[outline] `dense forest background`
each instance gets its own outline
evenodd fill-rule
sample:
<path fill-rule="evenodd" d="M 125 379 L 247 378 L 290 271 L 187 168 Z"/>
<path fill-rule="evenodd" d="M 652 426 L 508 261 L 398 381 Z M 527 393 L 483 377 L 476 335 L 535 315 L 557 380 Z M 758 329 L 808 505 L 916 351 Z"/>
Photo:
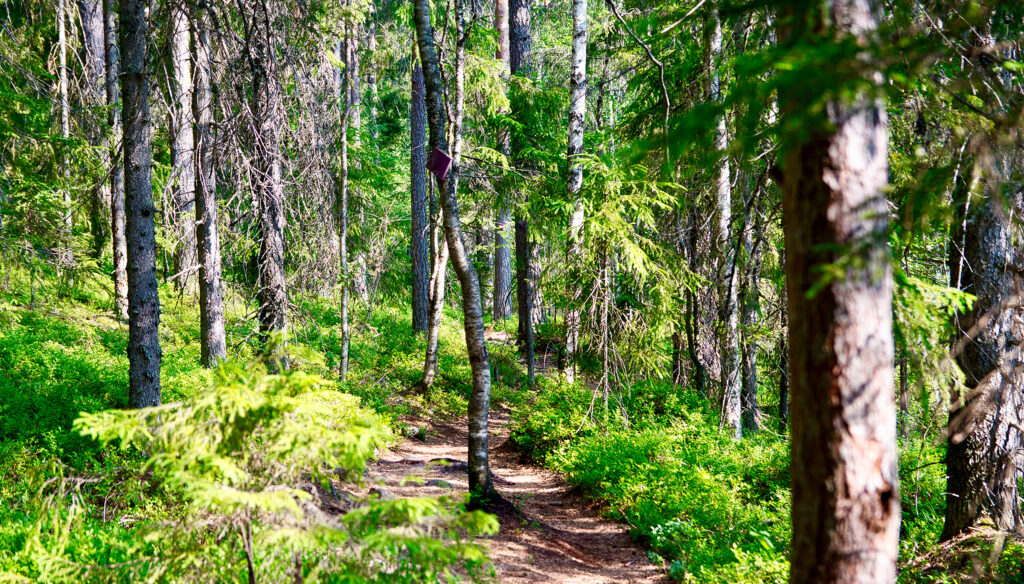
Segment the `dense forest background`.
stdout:
<path fill-rule="evenodd" d="M 1024 525 L 1019 498 L 1024 398 L 1023 230 L 1024 8 L 1014 1 L 919 1 L 351 0 L 4 0 L 0 20 L 0 579 L 15 582 L 339 582 L 512 578 L 493 554 L 492 537 L 575 538 L 535 515 L 493 461 L 507 447 L 523 465 L 556 471 L 579 498 L 569 500 L 624 525 L 659 575 L 687 582 L 1024 582 Z M 460 459 L 442 458 L 449 479 L 420 480 L 427 496 L 399 496 L 373 481 L 388 449 L 449 439 L 443 428 L 460 428 Z"/>

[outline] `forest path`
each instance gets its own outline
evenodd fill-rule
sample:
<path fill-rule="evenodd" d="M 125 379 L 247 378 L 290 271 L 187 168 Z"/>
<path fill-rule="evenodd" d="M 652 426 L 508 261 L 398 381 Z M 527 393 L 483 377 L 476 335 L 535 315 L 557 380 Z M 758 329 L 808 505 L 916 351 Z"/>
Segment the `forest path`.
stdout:
<path fill-rule="evenodd" d="M 498 514 L 501 525 L 498 535 L 481 540 L 488 547 L 500 582 L 510 584 L 545 582 L 574 583 L 643 583 L 666 582 L 659 567 L 648 562 L 644 551 L 619 524 L 603 519 L 595 506 L 587 503 L 556 473 L 525 463 L 509 441 L 508 411 L 491 411 L 490 463 L 496 489 L 517 508 L 522 515 L 510 512 Z M 465 420 L 450 424 L 420 420 L 406 420 L 410 424 L 427 430 L 426 440 L 407 439 L 369 465 L 367 479 L 392 495 L 398 497 L 436 496 L 456 490 L 465 493 L 468 487 L 466 470 L 467 436 Z M 410 475 L 426 480 L 423 484 L 403 483 Z M 447 459 L 451 464 L 428 463 L 438 459 Z"/>

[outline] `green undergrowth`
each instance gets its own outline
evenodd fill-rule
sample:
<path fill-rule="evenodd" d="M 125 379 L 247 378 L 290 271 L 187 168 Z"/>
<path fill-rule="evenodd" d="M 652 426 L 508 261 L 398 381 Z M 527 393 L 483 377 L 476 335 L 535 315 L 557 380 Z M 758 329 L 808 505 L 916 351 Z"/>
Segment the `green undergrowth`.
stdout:
<path fill-rule="evenodd" d="M 82 270 L 73 281 L 60 282 L 56 274 L 28 274 L 14 269 L 7 273 L 9 286 L 0 285 L 0 582 L 247 582 L 250 559 L 257 581 L 292 581 L 300 568 L 306 582 L 428 582 L 484 578 L 491 572 L 486 555 L 473 539 L 497 528 L 492 516 L 466 510 L 462 497 L 389 501 L 370 499 L 327 514 L 317 502 L 361 477 L 363 464 L 376 448 L 394 439 L 392 429 L 401 414 L 417 407 L 453 415 L 464 409 L 468 371 L 454 324 L 445 327 L 441 359 L 445 372 L 436 391 L 417 403 L 395 397 L 416 378 L 423 341 L 411 334 L 406 312 L 388 308 L 376 309 L 367 324 L 356 318 L 349 381 L 339 383 L 340 325 L 334 304 L 327 299 L 297 297 L 289 349 L 295 368 L 284 376 L 267 375 L 261 366 L 252 366 L 256 340 L 249 293 L 228 285 L 225 303 L 230 361 L 213 373 L 200 367 L 196 303 L 161 285 L 162 398 L 165 405 L 155 410 L 127 411 L 127 326 L 114 319 L 110 291 L 103 275 Z"/>
<path fill-rule="evenodd" d="M 768 433 L 737 442 L 718 430 L 716 419 L 696 396 L 670 384 L 651 382 L 632 387 L 610 398 L 611 412 L 605 413 L 603 396 L 590 390 L 551 381 L 541 385 L 529 405 L 516 412 L 513 436 L 519 446 L 564 475 L 570 483 L 604 504 L 608 516 L 628 523 L 635 538 L 649 546 L 652 561 L 663 562 L 672 578 L 689 582 L 785 582 L 788 574 L 787 549 L 790 532 L 789 509 L 789 455 L 785 440 Z"/>

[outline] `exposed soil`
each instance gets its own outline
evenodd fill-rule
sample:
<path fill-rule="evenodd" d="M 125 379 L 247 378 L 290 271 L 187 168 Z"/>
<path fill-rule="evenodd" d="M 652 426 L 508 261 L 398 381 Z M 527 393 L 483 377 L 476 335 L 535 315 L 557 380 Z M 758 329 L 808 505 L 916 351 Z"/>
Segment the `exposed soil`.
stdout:
<path fill-rule="evenodd" d="M 602 518 L 597 508 L 574 493 L 559 475 L 524 462 L 508 441 L 507 412 L 491 411 L 491 468 L 496 489 L 515 506 L 516 510 L 506 509 L 498 513 L 501 526 L 498 535 L 485 539 L 500 582 L 511 584 L 546 582 L 573 583 L 645 583 L 666 582 L 661 569 L 648 561 L 644 550 L 635 543 L 620 525 Z M 467 433 L 465 423 L 449 424 L 409 419 L 410 424 L 426 430 L 426 440 L 407 439 L 369 466 L 367 478 L 396 497 L 437 496 L 455 490 L 464 492 L 468 489 L 466 470 Z M 402 483 L 410 474 L 425 479 L 424 484 Z"/>

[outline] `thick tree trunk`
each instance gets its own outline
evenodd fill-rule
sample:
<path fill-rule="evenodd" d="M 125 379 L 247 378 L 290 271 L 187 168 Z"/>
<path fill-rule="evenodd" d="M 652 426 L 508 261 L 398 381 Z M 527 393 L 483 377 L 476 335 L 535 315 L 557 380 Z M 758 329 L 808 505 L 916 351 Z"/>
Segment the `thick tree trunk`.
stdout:
<path fill-rule="evenodd" d="M 183 3 L 174 1 L 170 6 L 171 46 L 171 57 L 173 72 L 170 80 L 172 105 L 170 115 L 172 181 L 171 200 L 174 235 L 177 240 L 174 249 L 174 281 L 180 290 L 188 294 L 195 294 L 197 281 L 193 273 L 196 265 L 196 246 L 194 194 L 196 172 L 194 147 L 192 105 L 192 72 L 191 68 L 189 16 Z"/>
<path fill-rule="evenodd" d="M 721 320 L 723 324 L 720 342 L 722 389 L 722 425 L 737 438 L 742 438 L 741 410 L 741 354 L 738 331 L 738 282 L 735 258 L 735 247 L 731 233 L 732 215 L 732 194 L 728 153 L 728 135 L 725 113 L 717 123 L 715 147 L 722 157 L 716 175 L 716 217 L 715 245 L 721 252 L 719 273 L 722 279 L 719 290 L 719 303 Z M 723 66 L 722 47 L 722 32 L 717 10 L 712 10 L 709 25 L 711 32 L 708 64 L 710 76 L 709 97 L 712 101 L 721 102 L 723 98 L 720 75 Z"/>
<path fill-rule="evenodd" d="M 529 237 L 528 220 L 518 212 L 515 219 L 515 241 L 517 296 L 517 310 L 519 318 L 517 339 L 521 350 L 526 357 L 528 370 L 534 370 L 533 356 L 534 352 L 533 341 L 533 309 L 537 304 L 533 281 L 530 277 L 537 271 L 531 265 L 535 254 Z M 510 48 L 509 52 L 510 74 L 515 75 L 530 76 L 532 67 L 532 58 L 531 17 L 530 0 L 510 0 Z"/>
<path fill-rule="evenodd" d="M 194 120 L 195 168 L 195 208 L 196 240 L 199 269 L 198 279 L 201 323 L 201 359 L 204 366 L 213 367 L 221 360 L 226 358 L 226 348 L 218 216 L 216 196 L 215 143 L 212 91 L 212 47 L 210 37 L 211 20 L 207 10 L 207 0 L 199 0 L 196 6 L 192 39 L 195 70 L 195 84 L 192 99 L 192 111 Z"/>
<path fill-rule="evenodd" d="M 1024 368 L 1019 343 L 1024 336 L 1024 312 L 1019 295 L 1024 288 L 1024 251 L 1014 240 L 1012 223 L 1024 210 L 1024 196 L 1015 192 L 1009 202 L 994 189 L 980 206 L 969 208 L 967 189 L 961 188 L 957 198 L 962 222 L 957 245 L 951 245 L 950 270 L 953 285 L 977 297 L 971 311 L 957 315 L 954 320 L 959 334 L 968 340 L 955 358 L 965 376 L 965 394 L 954 393 L 949 429 L 949 445 L 946 456 L 947 470 L 946 516 L 941 539 L 946 540 L 966 531 L 983 518 L 989 518 L 1000 531 L 1019 532 L 1022 527 L 1017 485 L 1018 463 L 1022 446 L 1021 427 L 1024 423 Z"/>
<path fill-rule="evenodd" d="M 569 225 L 569 244 L 567 258 L 570 270 L 570 305 L 566 312 L 565 370 L 567 382 L 574 383 L 576 375 L 575 355 L 578 349 L 580 329 L 582 289 L 580 285 L 583 235 L 584 209 L 581 194 L 583 175 L 582 163 L 577 160 L 583 150 L 584 123 L 586 114 L 587 72 L 587 37 L 588 31 L 587 0 L 573 0 L 572 68 L 570 75 L 570 101 L 567 158 L 568 162 L 567 190 L 573 209 Z"/>
<path fill-rule="evenodd" d="M 425 167 L 427 158 L 426 119 L 426 108 L 424 82 L 422 67 L 417 63 L 412 70 L 412 87 L 410 111 L 411 141 L 411 167 L 410 171 L 411 197 L 411 254 L 413 279 L 412 294 L 413 332 L 423 332 L 427 330 L 430 274 L 430 231 L 426 188 L 427 178 Z"/>
<path fill-rule="evenodd" d="M 512 311 L 511 296 L 512 265 L 511 258 L 511 225 L 512 217 L 510 212 L 506 194 L 499 196 L 496 224 L 494 230 L 495 250 L 494 255 L 493 316 L 495 322 L 509 317 Z M 503 77 L 508 78 L 510 63 L 509 9 L 508 0 L 495 0 L 494 25 L 498 42 L 495 57 L 501 63 Z M 508 158 L 511 154 L 510 134 L 506 128 L 498 128 L 499 150 Z"/>
<path fill-rule="evenodd" d="M 284 123 L 274 44 L 274 25 L 266 5 L 256 3 L 250 26 L 249 58 L 253 82 L 253 99 L 252 103 L 255 155 L 254 191 L 257 206 L 260 242 L 258 256 L 258 291 L 260 334 L 268 364 L 272 370 L 287 369 L 288 359 L 284 345 L 287 334 L 287 287 L 284 260 L 284 193 L 281 164 L 280 133 Z"/>
<path fill-rule="evenodd" d="M 532 72 L 533 61 L 532 50 L 531 8 L 530 0 L 507 0 L 509 9 L 509 70 L 512 75 L 518 75 L 529 76 Z"/>
<path fill-rule="evenodd" d="M 116 20 L 117 0 L 103 0 L 106 71 L 105 88 L 107 105 L 109 109 L 110 138 L 109 142 L 111 218 L 111 236 L 114 268 L 113 279 L 115 298 L 115 311 L 119 319 L 128 320 L 127 248 L 125 230 L 124 157 L 119 153 L 123 135 L 121 126 L 120 77 L 118 34 Z"/>
<path fill-rule="evenodd" d="M 469 402 L 469 429 L 468 462 L 469 489 L 474 503 L 483 504 L 494 495 L 488 460 L 488 420 L 490 397 L 490 376 L 488 352 L 485 340 L 479 286 L 476 273 L 467 255 L 462 235 L 456 194 L 461 149 L 462 118 L 464 91 L 466 30 L 465 26 L 463 0 L 455 0 L 457 27 L 455 69 L 455 111 L 453 133 L 455 147 L 452 152 L 453 164 L 446 181 L 440 181 L 439 186 L 447 242 L 462 291 L 466 341 L 473 375 L 473 388 Z M 429 0 L 414 0 L 414 19 L 425 78 L 429 132 L 431 149 L 449 150 L 445 127 L 444 88 L 442 84 L 439 60 L 434 45 L 434 35 L 430 20 Z"/>
<path fill-rule="evenodd" d="M 84 99 L 87 106 L 93 111 L 104 105 L 106 68 L 104 20 L 102 0 L 77 0 L 78 10 L 83 32 L 83 57 L 85 84 Z M 107 243 L 109 224 L 108 220 L 110 200 L 109 184 L 104 181 L 93 190 L 90 202 L 90 220 L 93 243 L 92 256 L 99 259 Z M 89 120 L 86 124 L 90 144 L 96 148 L 109 141 L 109 137 L 104 135 L 101 125 Z"/>
<path fill-rule="evenodd" d="M 122 77 L 124 125 L 123 129 L 127 251 L 127 272 L 129 319 L 129 404 L 135 408 L 160 405 L 161 395 L 160 372 L 162 355 L 158 333 L 160 312 L 155 260 L 156 245 L 154 224 L 155 208 L 152 195 L 149 92 L 149 78 L 147 66 L 148 21 L 145 2 L 141 0 L 120 0 L 120 50 L 124 64 Z"/>
<path fill-rule="evenodd" d="M 825 104 L 826 121 L 798 136 L 789 136 L 783 170 L 783 191 L 792 404 L 792 535 L 790 583 L 849 583 L 894 583 L 900 515 L 896 452 L 892 315 L 892 271 L 887 254 L 887 123 L 885 106 L 862 90 L 844 101 Z M 878 22 L 868 3 L 857 0 L 838 0 L 830 4 L 831 14 L 812 13 L 819 21 L 812 29 L 839 39 L 854 35 L 862 46 L 869 46 Z M 805 121 L 809 104 L 820 98 L 806 89 L 793 87 L 779 93 L 783 114 Z M 843 273 L 821 286 L 821 269 L 841 269 Z M 798 13 L 794 21 L 807 22 L 812 14 Z"/>

